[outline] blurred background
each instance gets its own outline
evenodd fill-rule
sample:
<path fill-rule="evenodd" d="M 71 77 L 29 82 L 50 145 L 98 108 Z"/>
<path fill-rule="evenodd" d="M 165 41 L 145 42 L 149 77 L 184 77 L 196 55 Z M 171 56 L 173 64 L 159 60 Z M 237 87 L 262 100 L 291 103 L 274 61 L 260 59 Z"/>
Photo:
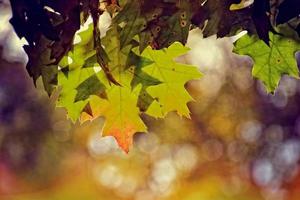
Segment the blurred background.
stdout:
<path fill-rule="evenodd" d="M 49 98 L 43 90 L 40 82 L 35 88 L 25 69 L 27 59 L 22 47 L 23 41 L 17 37 L 8 21 L 11 17 L 10 6 L 7 0 L 0 0 L 0 200 L 172 200 L 300 200 L 300 175 L 299 170 L 300 148 L 300 81 L 286 77 L 283 78 L 275 95 L 267 95 L 262 85 L 251 77 L 251 59 L 232 54 L 233 38 L 216 39 L 214 36 L 203 39 L 200 30 L 192 30 L 187 45 L 192 49 L 186 56 L 179 58 L 180 61 L 196 65 L 206 75 L 200 80 L 192 81 L 186 86 L 195 100 L 189 104 L 193 119 L 182 118 L 171 112 L 165 119 L 159 120 L 143 116 L 150 133 L 135 135 L 133 146 L 128 156 L 121 151 L 112 137 L 101 137 L 102 119 L 98 119 L 90 123 L 81 124 L 72 124 L 66 117 L 65 110 L 55 107 L 54 98 Z M 109 18 L 102 19 L 109 23 Z"/>

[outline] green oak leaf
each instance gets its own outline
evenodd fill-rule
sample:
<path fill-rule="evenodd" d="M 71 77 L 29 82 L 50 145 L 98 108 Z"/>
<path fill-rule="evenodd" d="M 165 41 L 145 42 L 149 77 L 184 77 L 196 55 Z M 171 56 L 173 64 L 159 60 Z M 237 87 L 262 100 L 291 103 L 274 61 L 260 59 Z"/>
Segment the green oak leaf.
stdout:
<path fill-rule="evenodd" d="M 74 122 L 80 117 L 82 111 L 88 102 L 88 99 L 83 99 L 87 97 L 85 96 L 89 96 L 92 94 L 89 94 L 85 93 L 90 91 L 86 87 L 86 91 L 82 94 L 81 89 L 79 89 L 79 94 L 77 89 L 80 88 L 82 87 L 82 84 L 86 84 L 86 80 L 90 81 L 89 80 L 90 77 L 94 77 L 96 73 L 95 72 L 93 68 L 86 68 L 84 69 L 78 68 L 68 72 L 68 76 L 67 78 L 63 72 L 59 72 L 58 77 L 58 82 L 61 89 L 58 100 L 57 101 L 57 106 L 66 108 L 66 109 L 68 113 L 68 117 Z M 98 91 L 96 92 L 99 93 L 104 93 L 105 91 L 105 87 L 101 85 L 101 87 L 97 86 Z M 96 75 L 101 77 L 101 74 Z M 99 81 L 100 83 L 100 78 Z"/>
<path fill-rule="evenodd" d="M 154 50 L 149 47 L 144 50 L 141 56 L 146 58 L 152 61 L 153 63 L 144 67 L 143 66 L 143 71 L 148 74 L 162 82 L 161 84 L 156 85 L 148 87 L 146 91 L 155 99 L 146 112 L 146 114 L 156 117 L 164 117 L 167 113 L 171 111 L 175 111 L 182 116 L 189 117 L 189 110 L 186 104 L 193 99 L 186 90 L 185 85 L 189 80 L 196 79 L 201 77 L 201 73 L 198 71 L 197 67 L 179 63 L 175 62 L 174 59 L 175 58 L 182 55 L 186 53 L 189 49 L 177 41 L 167 48 L 160 50 Z"/>
<path fill-rule="evenodd" d="M 117 141 L 119 145 L 124 151 L 128 153 L 129 149 L 133 142 L 133 135 L 137 132 L 145 132 L 147 129 L 144 123 L 140 117 L 140 112 L 137 103 L 139 95 L 141 89 L 141 85 L 139 85 L 133 89 L 131 89 L 130 84 L 134 75 L 127 70 L 120 73 L 116 77 L 122 86 L 114 85 L 107 86 L 107 100 L 100 98 L 97 96 L 92 95 L 89 102 L 92 110 L 93 117 L 101 116 L 105 116 L 105 123 L 103 129 L 103 136 L 113 136 Z"/>
<path fill-rule="evenodd" d="M 95 94 L 105 98 L 105 87 L 102 81 L 104 75 L 101 71 L 97 73 L 93 67 L 100 68 L 99 64 L 97 62 L 93 63 L 92 62 L 86 63 L 86 60 L 96 54 L 95 53 L 93 42 L 93 27 L 91 23 L 86 30 L 81 30 L 75 34 L 81 40 L 76 44 L 74 46 L 72 50 L 68 52 L 68 54 L 60 61 L 59 65 L 61 69 L 58 74 L 58 84 L 61 88 L 58 100 L 57 101 L 57 106 L 66 108 L 69 117 L 72 121 L 76 121 L 80 117 L 81 113 L 87 104 L 89 96 Z M 87 65 L 90 67 L 83 67 Z"/>
<path fill-rule="evenodd" d="M 130 54 L 132 45 L 128 45 L 122 48 L 120 39 L 120 35 L 117 26 L 112 26 L 110 30 L 107 32 L 107 36 L 103 38 L 103 44 L 109 58 L 108 66 L 112 74 L 121 85 L 110 84 L 106 81 L 103 81 L 106 88 L 106 98 L 108 99 L 99 98 L 99 96 L 92 95 L 89 99 L 89 103 L 92 113 L 92 118 L 103 116 L 105 117 L 105 123 L 103 129 L 103 135 L 108 136 L 109 135 L 115 137 L 120 147 L 126 152 L 128 152 L 133 140 L 133 135 L 137 132 L 146 132 L 146 127 L 140 116 L 140 111 L 137 104 L 140 92 L 142 88 L 142 84 L 138 83 L 133 89 L 131 84 L 135 75 L 134 70 L 135 66 L 127 67 L 128 61 L 128 57 Z"/>
<path fill-rule="evenodd" d="M 244 55 L 248 55 L 253 59 L 254 63 L 252 71 L 253 76 L 257 78 L 263 82 L 266 88 L 267 92 L 274 92 L 278 85 L 282 75 L 286 74 L 296 78 L 300 77 L 299 76 L 299 72 L 296 61 L 295 56 L 296 51 L 300 49 L 300 43 L 288 38 L 283 37 L 279 35 L 276 35 L 270 32 L 269 34 L 270 40 L 270 46 L 266 45 L 263 41 L 254 36 L 250 37 L 248 34 L 239 39 L 236 43 L 234 51 L 239 54 Z"/>
<path fill-rule="evenodd" d="M 140 116 L 140 111 L 137 104 L 140 92 L 142 88 L 142 84 L 137 83 L 133 89 L 131 85 L 133 78 L 135 74 L 133 69 L 135 62 L 132 63 L 132 66 L 128 67 L 128 57 L 130 54 L 132 46 L 131 44 L 121 47 L 119 30 L 117 26 L 112 26 L 103 39 L 102 43 L 108 56 L 108 67 L 111 73 L 120 85 L 110 84 L 103 70 L 98 66 L 96 66 L 99 70 L 95 70 L 95 64 L 92 59 L 94 52 L 88 53 L 85 47 L 90 43 L 85 43 L 85 38 L 74 47 L 73 51 L 69 52 L 68 56 L 60 63 L 63 69 L 68 68 L 67 76 L 62 70 L 59 74 L 59 82 L 62 87 L 58 101 L 58 105 L 66 108 L 68 112 L 69 117 L 74 121 L 80 118 L 81 122 L 99 117 L 105 117 L 105 123 L 103 129 L 103 136 L 109 135 L 115 137 L 120 147 L 126 152 L 128 152 L 133 140 L 133 135 L 137 132 L 142 132 L 146 131 L 146 127 Z"/>

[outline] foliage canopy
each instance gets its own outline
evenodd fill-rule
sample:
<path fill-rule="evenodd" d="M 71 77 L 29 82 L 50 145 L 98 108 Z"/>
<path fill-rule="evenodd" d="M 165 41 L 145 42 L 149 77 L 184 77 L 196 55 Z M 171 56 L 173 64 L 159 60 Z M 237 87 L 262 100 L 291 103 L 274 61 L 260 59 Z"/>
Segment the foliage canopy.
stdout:
<path fill-rule="evenodd" d="M 93 119 L 103 115 L 106 119 L 102 134 L 114 136 L 124 151 L 128 152 L 131 144 L 133 134 L 137 132 L 145 132 L 147 128 L 140 117 L 141 112 L 159 119 L 171 111 L 175 111 L 182 116 L 189 117 L 189 111 L 186 104 L 193 99 L 185 89 L 185 84 L 190 80 L 200 78 L 201 74 L 196 67 L 179 63 L 173 60 L 179 56 L 184 55 L 189 49 L 185 46 L 190 30 L 198 27 L 202 29 L 205 37 L 215 34 L 219 37 L 232 36 L 243 30 L 247 30 L 248 34 L 237 41 L 234 50 L 238 54 L 251 56 L 254 62 L 253 69 L 253 76 L 261 80 L 264 84 L 268 92 L 273 93 L 278 85 L 282 75 L 287 74 L 297 78 L 299 73 L 295 56 L 296 51 L 300 49 L 299 37 L 300 33 L 300 0 L 256 0 L 252 1 L 248 0 L 176 0 L 108 0 L 104 2 L 97 0 L 71 0 L 67 1 L 53 0 L 11 0 L 13 15 L 11 22 L 20 38 L 24 37 L 29 42 L 24 47 L 29 59 L 27 69 L 34 82 L 41 76 L 46 91 L 50 96 L 54 90 L 60 90 L 57 105 L 66 108 L 72 121 L 79 119 L 83 121 Z M 112 18 L 112 22 L 105 36 L 101 37 L 99 26 L 99 18 L 104 12 L 108 12 Z M 84 31 L 83 25 L 87 23 L 89 18 L 93 20 Z"/>

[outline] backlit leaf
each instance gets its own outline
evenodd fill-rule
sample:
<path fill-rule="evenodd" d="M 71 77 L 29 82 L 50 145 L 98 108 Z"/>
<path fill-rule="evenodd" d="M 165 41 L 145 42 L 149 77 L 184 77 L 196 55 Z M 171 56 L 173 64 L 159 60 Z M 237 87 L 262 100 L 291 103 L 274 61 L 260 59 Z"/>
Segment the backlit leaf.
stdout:
<path fill-rule="evenodd" d="M 176 42 L 166 49 L 158 50 L 153 50 L 149 47 L 140 55 L 152 61 L 153 63 L 143 68 L 143 71 L 158 79 L 163 83 L 153 86 L 148 86 L 147 91 L 155 100 L 150 106 L 146 112 L 146 113 L 151 115 L 155 117 L 160 117 L 165 116 L 168 112 L 172 111 L 176 111 L 181 116 L 189 117 L 189 110 L 186 104 L 193 99 L 191 97 L 184 87 L 187 82 L 192 79 L 196 79 L 201 77 L 201 74 L 195 66 L 192 66 L 175 62 L 174 59 L 175 58 L 186 53 L 189 49 L 185 47 L 180 43 Z"/>
<path fill-rule="evenodd" d="M 298 78 L 299 76 L 299 72 L 296 61 L 295 56 L 296 51 L 300 49 L 300 43 L 288 38 L 285 38 L 275 34 L 269 33 L 270 37 L 270 46 L 266 45 L 262 40 L 260 40 L 256 37 L 251 37 L 247 35 L 238 40 L 236 44 L 235 52 L 244 55 L 248 55 L 253 58 L 254 63 L 252 72 L 253 76 L 261 80 L 264 84 L 268 92 L 274 92 L 279 83 L 281 76 L 285 74 L 289 75 L 293 77 Z"/>

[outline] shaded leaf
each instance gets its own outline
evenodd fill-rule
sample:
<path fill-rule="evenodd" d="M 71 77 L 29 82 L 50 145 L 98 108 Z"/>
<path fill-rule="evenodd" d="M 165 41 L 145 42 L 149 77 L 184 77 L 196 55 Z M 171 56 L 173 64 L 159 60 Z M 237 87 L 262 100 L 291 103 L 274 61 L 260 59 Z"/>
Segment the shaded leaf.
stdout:
<path fill-rule="evenodd" d="M 139 50 L 135 49 L 133 50 L 137 53 L 132 53 L 130 56 L 131 59 L 135 58 L 134 62 L 136 66 L 132 71 L 134 74 L 133 80 L 131 82 L 131 87 L 134 88 L 138 85 L 142 83 L 142 88 L 140 93 L 139 96 L 138 102 L 138 106 L 142 112 L 145 112 L 154 100 L 154 98 L 146 91 L 149 86 L 157 85 L 161 83 L 163 83 L 162 82 L 152 76 L 151 76 L 143 71 L 143 67 L 144 67 L 153 63 L 154 62 L 150 60 L 139 56 L 137 56 Z"/>
<path fill-rule="evenodd" d="M 197 16 L 201 16 L 197 21 L 196 25 L 201 27 L 205 27 L 203 34 L 206 38 L 211 35 L 217 34 L 218 37 L 223 37 L 229 34 L 230 35 L 235 34 L 237 30 L 241 29 L 250 30 L 253 32 L 254 28 L 251 16 L 251 8 L 246 8 L 238 10 L 231 11 L 230 6 L 234 3 L 239 3 L 239 1 L 231 0 L 208 0 L 203 7 L 200 7 L 198 11 L 193 15 Z M 205 20 L 208 20 L 206 26 L 205 24 Z"/>
<path fill-rule="evenodd" d="M 142 51 L 149 45 L 158 49 L 169 46 L 171 44 L 176 41 L 180 41 L 182 43 L 186 43 L 187 38 L 190 27 L 193 5 L 197 2 L 188 0 L 178 1 L 166 1 L 162 0 L 142 1 L 135 0 L 133 1 L 128 1 L 123 8 L 114 19 L 114 23 L 118 24 L 125 23 L 125 24 L 121 32 L 121 47 L 129 43 L 137 34 L 139 35 L 140 51 Z"/>
<path fill-rule="evenodd" d="M 299 17 L 300 13 L 300 1 L 298 0 L 285 0 L 279 5 L 278 10 L 278 14 L 276 19 L 276 23 L 279 24 L 285 23 L 292 19 L 293 18 Z"/>
<path fill-rule="evenodd" d="M 251 34 L 258 34 L 261 39 L 268 43 L 268 31 L 273 30 L 271 25 L 269 16 L 266 14 L 270 12 L 270 4 L 269 0 L 255 0 L 253 4 L 251 4 L 247 7 L 240 9 L 230 10 L 230 7 L 234 4 L 241 2 L 238 0 L 209 0 L 204 3 L 204 5 L 199 7 L 192 17 L 192 22 L 201 28 L 204 28 L 203 35 L 206 37 L 216 34 L 220 37 L 236 35 L 237 31 L 243 30 L 247 30 Z"/>
<path fill-rule="evenodd" d="M 57 83 L 57 78 L 58 66 L 53 64 L 53 59 L 51 59 L 51 50 L 48 46 L 52 43 L 51 42 L 43 36 L 42 36 L 38 42 L 39 46 L 30 46 L 28 45 L 24 47 L 25 52 L 28 54 L 28 62 L 26 67 L 28 72 L 31 77 L 33 77 L 34 83 L 38 78 L 41 74 L 42 76 L 43 83 L 45 89 L 49 96 L 51 94 L 54 88 Z"/>
<path fill-rule="evenodd" d="M 93 75 L 87 79 L 76 87 L 77 93 L 75 98 L 75 102 L 87 99 L 90 95 L 98 95 L 102 97 L 104 97 L 106 96 L 105 91 L 105 87 L 100 81 L 96 75 Z"/>

